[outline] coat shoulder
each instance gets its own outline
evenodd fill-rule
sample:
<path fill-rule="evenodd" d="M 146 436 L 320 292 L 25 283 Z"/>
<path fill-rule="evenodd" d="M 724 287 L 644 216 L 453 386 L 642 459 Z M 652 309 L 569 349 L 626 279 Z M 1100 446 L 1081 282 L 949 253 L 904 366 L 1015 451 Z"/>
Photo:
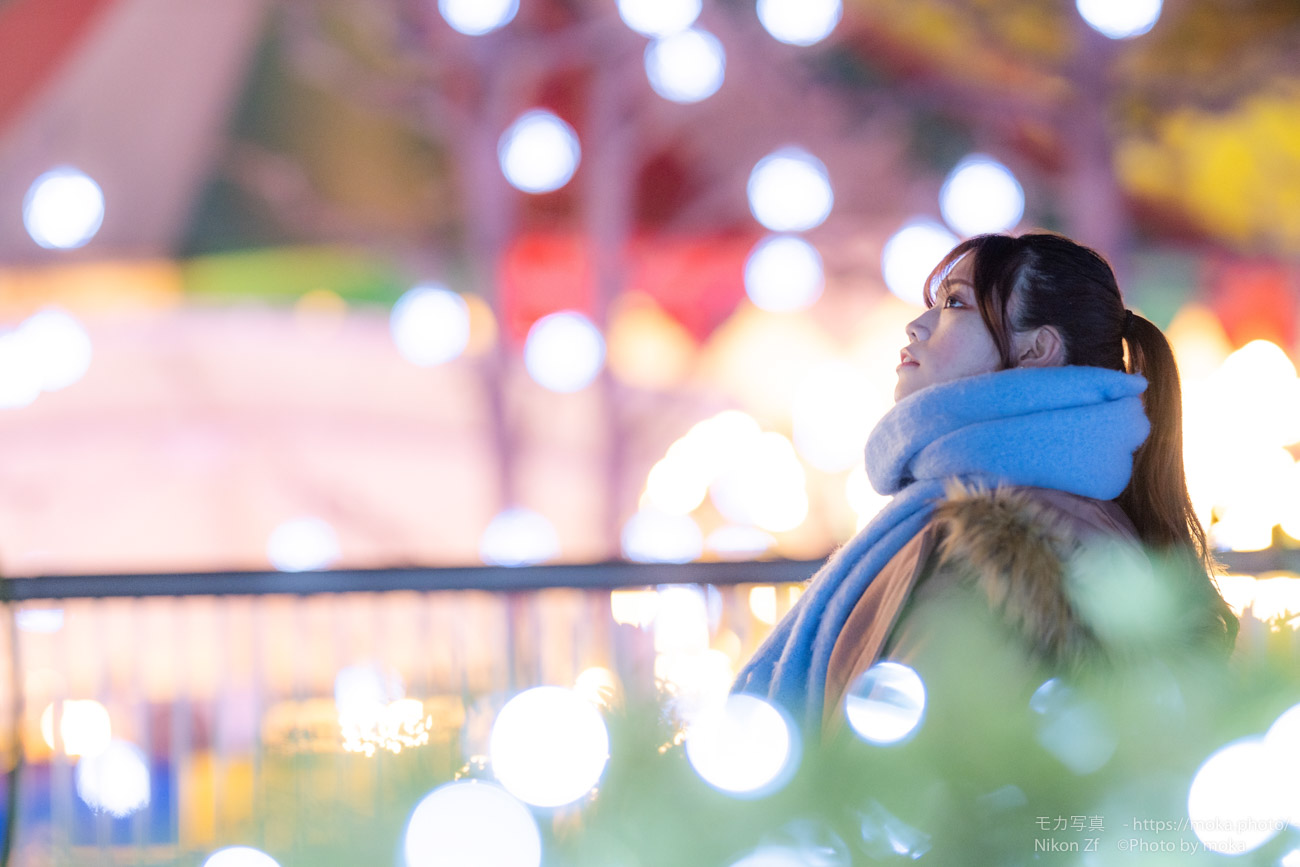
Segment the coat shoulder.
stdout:
<path fill-rule="evenodd" d="M 1076 668 L 1100 657 L 1103 645 L 1071 600 L 1066 574 L 1068 563 L 1086 541 L 1099 535 L 1127 536 L 1122 526 L 1116 526 L 1113 504 L 1059 492 L 1023 487 L 986 487 L 954 481 L 946 486 L 946 499 L 937 506 L 931 525 L 937 541 L 930 561 L 925 567 L 926 581 L 957 581 L 973 586 L 1008 630 L 1026 641 L 1035 656 L 1052 665 Z"/>

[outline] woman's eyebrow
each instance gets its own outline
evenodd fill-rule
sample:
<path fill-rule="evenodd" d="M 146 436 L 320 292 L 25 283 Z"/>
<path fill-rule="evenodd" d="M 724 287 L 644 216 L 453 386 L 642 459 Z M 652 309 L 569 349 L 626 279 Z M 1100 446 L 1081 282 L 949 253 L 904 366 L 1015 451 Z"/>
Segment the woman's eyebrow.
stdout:
<path fill-rule="evenodd" d="M 947 297 L 951 292 L 954 285 L 965 286 L 974 289 L 973 284 L 968 281 L 961 278 L 945 278 L 939 285 L 936 297 Z"/>

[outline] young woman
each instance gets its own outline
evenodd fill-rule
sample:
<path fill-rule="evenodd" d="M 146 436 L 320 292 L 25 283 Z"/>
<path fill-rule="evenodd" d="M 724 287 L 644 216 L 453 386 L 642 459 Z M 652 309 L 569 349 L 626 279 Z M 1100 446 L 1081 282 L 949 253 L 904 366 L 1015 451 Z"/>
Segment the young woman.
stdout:
<path fill-rule="evenodd" d="M 866 450 L 868 476 L 878 492 L 894 496 L 884 510 L 827 561 L 796 605 L 740 673 L 735 689 L 767 696 L 789 709 L 809 735 L 838 724 L 846 691 L 858 675 L 883 658 L 905 661 L 922 657 L 935 645 L 934 621 L 924 615 L 957 595 L 980 599 L 981 611 L 1012 638 L 1029 672 L 1068 669 L 1108 656 L 1107 631 L 1078 589 L 1079 553 L 1098 539 L 1123 542 L 1150 568 L 1138 545 L 1181 563 L 1176 633 L 1186 643 L 1232 650 L 1238 623 L 1211 581 L 1217 567 L 1187 493 L 1182 457 L 1181 392 L 1173 351 L 1157 326 L 1125 308 L 1112 269 L 1098 253 L 1056 234 L 974 236 L 955 247 L 930 275 L 925 292 L 926 311 L 907 325 L 893 406 L 871 433 Z"/>

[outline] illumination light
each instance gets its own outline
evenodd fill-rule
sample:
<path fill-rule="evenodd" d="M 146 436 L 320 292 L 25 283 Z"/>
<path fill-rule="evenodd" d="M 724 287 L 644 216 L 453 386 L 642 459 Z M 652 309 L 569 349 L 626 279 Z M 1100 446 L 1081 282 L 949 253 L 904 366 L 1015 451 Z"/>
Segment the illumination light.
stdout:
<path fill-rule="evenodd" d="M 692 28 L 657 38 L 647 46 L 645 53 L 645 66 L 648 79 L 656 93 L 668 100 L 685 104 L 699 102 L 716 93 L 723 83 L 725 74 L 725 52 L 720 41 L 708 32 Z"/>
<path fill-rule="evenodd" d="M 530 329 L 526 339 L 524 351 L 525 365 L 530 375 L 537 383 L 550 390 L 562 393 L 571 393 L 583 389 L 593 381 L 603 366 L 605 355 L 605 344 L 599 330 L 581 313 L 566 311 L 543 316 Z"/>
<path fill-rule="evenodd" d="M 882 255 L 882 272 L 887 286 L 892 293 L 901 299 L 915 305 L 922 305 L 926 279 L 934 268 L 960 241 L 942 225 L 928 218 L 920 218 L 908 222 L 886 242 Z"/>
<path fill-rule="evenodd" d="M 64 623 L 64 611 L 60 608 L 24 608 L 16 612 L 15 619 L 15 624 L 20 631 L 42 634 L 50 634 L 57 633 L 62 627 Z"/>
<path fill-rule="evenodd" d="M 1076 0 L 1077 10 L 1086 23 L 1098 32 L 1111 39 L 1126 39 L 1142 35 L 1150 31 L 1158 20 L 1162 10 L 1162 0 Z"/>
<path fill-rule="evenodd" d="M 151 793 L 148 763 L 144 753 L 133 744 L 119 740 L 111 740 L 105 749 L 96 755 L 83 757 L 76 763 L 75 784 L 78 796 L 94 811 L 107 813 L 116 818 L 126 817 L 148 805 Z"/>
<path fill-rule="evenodd" d="M 973 154 L 962 159 L 949 174 L 940 192 L 940 208 L 945 220 L 958 233 L 965 236 L 1009 230 L 1017 224 L 1023 215 L 1025 202 L 1022 187 L 1007 167 L 991 157 L 981 154 Z"/>
<path fill-rule="evenodd" d="M 550 522 L 540 514 L 521 507 L 513 507 L 502 511 L 491 520 L 480 541 L 480 555 L 484 562 L 493 565 L 516 567 L 530 565 L 550 560 L 558 555 L 560 549 L 558 536 Z"/>
<path fill-rule="evenodd" d="M 619 690 L 618 678 L 608 669 L 601 666 L 594 666 L 583 670 L 577 677 L 573 688 L 575 693 L 585 700 L 599 707 L 607 706 L 611 698 L 617 694 Z"/>
<path fill-rule="evenodd" d="M 417 804 L 408 821 L 404 837 L 405 867 L 458 867 L 462 865 L 481 865 L 485 867 L 539 867 L 541 860 L 541 840 L 536 821 L 527 807 L 499 786 L 474 779 L 448 783 L 434 790 Z"/>
<path fill-rule="evenodd" d="M 497 778 L 510 793 L 526 803 L 541 807 L 556 807 L 578 800 L 595 787 L 609 758 L 609 737 L 604 721 L 595 706 L 575 691 L 553 686 L 543 686 L 520 692 L 502 708 L 492 728 L 489 750 L 492 769 Z"/>
<path fill-rule="evenodd" d="M 623 527 L 621 538 L 623 555 L 634 562 L 656 562 L 685 563 L 698 559 L 703 551 L 703 537 L 698 525 L 689 516 L 662 512 L 654 509 L 642 509 L 632 516 Z"/>
<path fill-rule="evenodd" d="M 316 517 L 302 517 L 283 522 L 271 532 L 267 545 L 267 556 L 273 567 L 281 572 L 295 572 L 326 569 L 339 559 L 340 551 L 337 536 L 328 522 Z"/>
<path fill-rule="evenodd" d="M 1108 762 L 1116 750 L 1117 739 L 1097 706 L 1058 678 L 1050 678 L 1037 688 L 1029 702 L 1029 707 L 1041 718 L 1035 734 L 1039 744 L 1073 772 L 1080 775 L 1093 773 Z"/>
<path fill-rule="evenodd" d="M 856 367 L 846 362 L 836 361 L 818 366 L 807 375 L 797 390 L 792 411 L 793 442 L 800 455 L 816 468 L 829 472 L 840 472 L 863 463 L 865 444 L 873 422 L 867 401 L 845 398 L 858 392 L 865 377 Z"/>
<path fill-rule="evenodd" d="M 1264 736 L 1264 744 L 1273 757 L 1272 762 L 1277 778 L 1284 780 L 1295 780 L 1300 772 L 1300 705 L 1294 705 L 1277 717 Z M 1283 786 L 1281 810 L 1289 824 L 1300 828 L 1300 793 L 1292 786 Z"/>
<path fill-rule="evenodd" d="M 83 246 L 91 240 L 102 225 L 105 209 L 103 193 L 98 184 L 83 172 L 71 166 L 62 166 L 44 173 L 33 182 L 24 199 L 23 216 L 25 226 L 32 239 L 42 247 L 54 249 L 73 249 Z"/>
<path fill-rule="evenodd" d="M 701 588 L 693 585 L 665 585 L 658 590 L 654 626 L 654 648 L 657 653 L 699 652 L 708 648 L 710 627 L 707 601 Z"/>
<path fill-rule="evenodd" d="M 63 700 L 61 707 L 59 733 L 64 753 L 69 756 L 93 756 L 102 753 L 110 745 L 112 734 L 111 720 L 105 707 L 96 700 Z M 51 702 L 43 711 L 40 718 L 40 728 L 43 739 L 49 748 L 54 749 L 54 728 L 53 723 L 54 707 Z"/>
<path fill-rule="evenodd" d="M 842 0 L 758 0 L 756 12 L 762 25 L 775 39 L 784 43 L 800 46 L 812 45 L 826 38 L 838 24 L 842 16 Z"/>
<path fill-rule="evenodd" d="M 689 725 L 710 709 L 725 700 L 736 677 L 731 658 L 723 650 L 708 648 L 679 652 L 661 652 L 656 655 L 654 663 L 654 677 L 666 685 L 671 696 L 670 705 L 679 722 Z"/>
<path fill-rule="evenodd" d="M 724 559 L 752 559 L 766 552 L 776 544 L 776 539 L 770 534 L 758 528 L 733 524 L 720 527 L 710 532 L 705 541 L 706 549 Z"/>
<path fill-rule="evenodd" d="M 882 661 L 874 664 L 855 680 L 847 693 L 845 708 L 850 727 L 862 738 L 872 743 L 884 745 L 897 743 L 911 736 L 919 727 L 922 721 L 926 704 L 926 691 L 919 674 L 909 666 L 894 661 Z"/>
<path fill-rule="evenodd" d="M 702 0 L 617 0 L 618 13 L 626 25 L 637 32 L 650 37 L 662 37 L 685 30 L 693 24 L 700 14 L 702 7 Z"/>
<path fill-rule="evenodd" d="M 793 847 L 777 846 L 762 846 L 731 863 L 730 867 L 806 867 L 810 864 L 821 863 L 822 859 L 810 860 L 809 855 L 817 856 L 823 853 L 809 853 Z"/>
<path fill-rule="evenodd" d="M 750 589 L 749 606 L 752 614 L 759 620 L 768 625 L 775 625 L 777 617 L 776 587 L 772 586 L 757 586 Z"/>
<path fill-rule="evenodd" d="M 82 379 L 90 365 L 93 351 L 89 336 L 83 326 L 72 316 L 63 310 L 47 308 L 27 318 L 18 329 L 17 338 L 22 341 L 29 361 L 36 368 L 43 391 L 55 391 L 69 386 Z"/>
<path fill-rule="evenodd" d="M 503 173 L 511 185 L 524 192 L 537 194 L 551 192 L 564 186 L 573 176 L 580 160 L 580 148 L 576 133 L 571 126 L 549 111 L 534 109 L 520 116 L 503 134 L 498 145 L 498 154 Z"/>
<path fill-rule="evenodd" d="M 700 714 L 687 730 L 686 751 L 688 761 L 701 778 L 714 787 L 734 796 L 757 797 L 768 794 L 780 787 L 793 772 L 797 759 L 790 725 L 776 707 L 754 695 L 732 694 L 723 702 Z"/>
<path fill-rule="evenodd" d="M 777 432 L 764 432 L 755 438 L 734 444 L 732 456 L 709 486 L 710 497 L 720 512 L 731 522 L 756 526 L 767 531 L 778 532 L 794 529 L 806 519 L 809 507 L 804 470 L 789 440 Z"/>
<path fill-rule="evenodd" d="M 419 366 L 434 366 L 448 362 L 460 356 L 468 345 L 470 337 L 470 313 L 468 305 L 459 294 L 437 284 L 421 284 L 404 293 L 395 304 L 390 315 L 390 331 L 399 352 L 404 359 Z"/>
<path fill-rule="evenodd" d="M 519 0 L 439 0 L 438 7 L 444 19 L 457 31 L 467 35 L 476 36 L 483 35 L 501 27 L 513 20 L 519 8 Z"/>
<path fill-rule="evenodd" d="M 803 232 L 819 226 L 830 214 L 834 199 L 826 168 L 820 160 L 801 148 L 787 147 L 771 153 L 756 164 L 748 179 L 747 191 L 750 210 L 759 223 L 774 232 Z"/>
<path fill-rule="evenodd" d="M 774 235 L 761 240 L 749 254 L 744 271 L 744 283 L 747 295 L 758 308 L 772 312 L 789 312 L 808 308 L 821 296 L 825 284 L 822 258 L 816 248 L 800 237 L 789 235 Z"/>
<path fill-rule="evenodd" d="M 27 342 L 18 329 L 0 335 L 0 409 L 22 409 L 33 403 L 42 392 L 42 380 L 38 366 L 31 361 Z"/>
<path fill-rule="evenodd" d="M 1191 827 L 1206 848 L 1227 855 L 1238 856 L 1257 848 L 1267 842 L 1286 826 L 1285 791 L 1293 781 L 1279 777 L 1273 753 L 1261 738 L 1246 738 L 1231 743 L 1214 752 L 1196 771 L 1188 792 L 1187 809 Z"/>
<path fill-rule="evenodd" d="M 267 854 L 255 848 L 243 846 L 234 846 L 218 850 L 210 855 L 204 862 L 203 867 L 279 867 L 278 862 Z"/>
<path fill-rule="evenodd" d="M 648 475 L 644 497 L 645 504 L 670 514 L 687 514 L 700 505 L 708 491 L 709 484 L 729 458 L 733 449 L 760 435 L 761 427 L 753 418 L 738 410 L 729 410 L 698 423 L 670 446 L 664 458 L 655 464 Z"/>

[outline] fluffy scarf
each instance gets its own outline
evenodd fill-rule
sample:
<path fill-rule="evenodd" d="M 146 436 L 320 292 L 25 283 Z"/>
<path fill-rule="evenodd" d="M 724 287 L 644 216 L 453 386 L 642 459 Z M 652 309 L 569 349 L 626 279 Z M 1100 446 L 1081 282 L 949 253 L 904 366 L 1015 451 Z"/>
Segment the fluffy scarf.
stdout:
<path fill-rule="evenodd" d="M 1113 499 L 1123 492 L 1131 475 L 1133 455 L 1150 431 L 1141 396 L 1148 383 L 1143 376 L 1088 365 L 1039 368 L 1013 368 L 922 388 L 897 402 L 874 427 L 866 444 L 866 467 L 871 483 L 878 493 L 894 495 L 882 511 L 828 559 L 791 610 L 739 674 L 733 690 L 758 694 L 777 701 L 813 732 L 820 726 L 827 669 L 834 644 L 855 604 L 877 573 L 928 522 L 943 493 L 944 481 L 954 477 L 966 482 L 1051 488 L 1098 499 Z"/>

